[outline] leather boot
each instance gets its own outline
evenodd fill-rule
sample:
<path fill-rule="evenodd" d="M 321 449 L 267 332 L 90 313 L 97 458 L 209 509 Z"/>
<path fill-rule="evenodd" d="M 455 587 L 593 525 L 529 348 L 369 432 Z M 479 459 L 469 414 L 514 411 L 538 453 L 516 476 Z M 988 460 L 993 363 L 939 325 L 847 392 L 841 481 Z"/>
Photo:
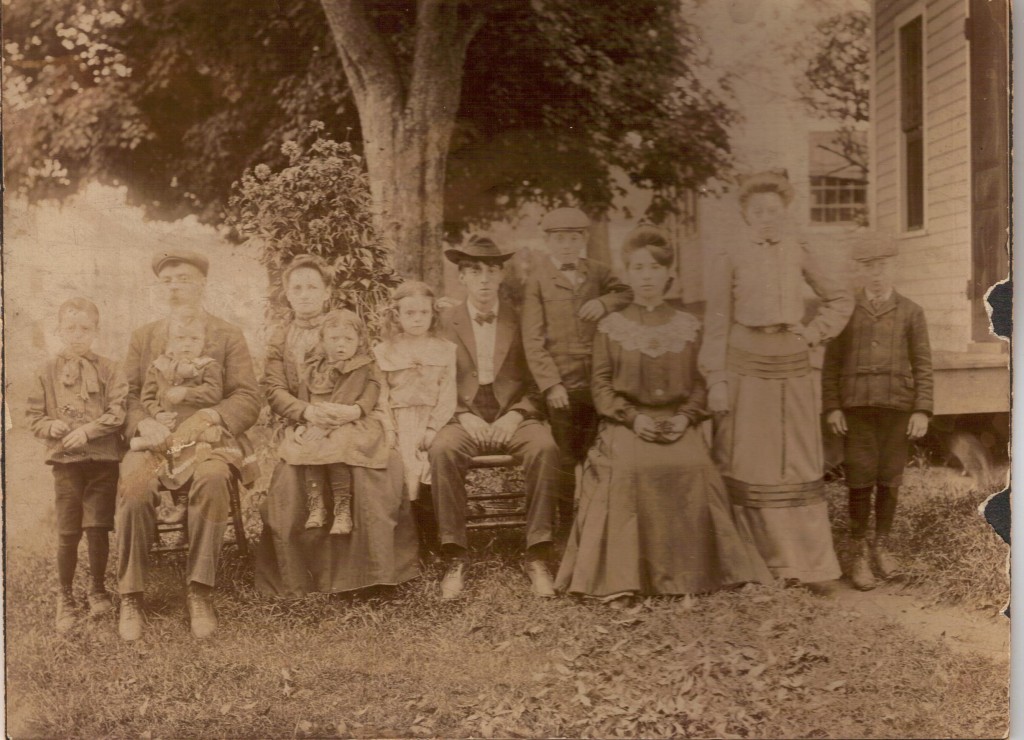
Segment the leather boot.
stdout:
<path fill-rule="evenodd" d="M 463 560 L 458 559 L 449 563 L 447 570 L 440 584 L 441 598 L 447 600 L 457 599 L 461 596 L 464 585 L 464 569 L 465 565 Z"/>
<path fill-rule="evenodd" d="M 143 629 L 142 604 L 142 595 L 139 593 L 121 594 L 120 600 L 119 619 L 119 634 L 122 640 L 129 641 L 135 641 L 141 637 Z"/>
<path fill-rule="evenodd" d="M 864 591 L 873 589 L 876 585 L 869 561 L 870 550 L 866 539 L 854 539 L 853 544 L 854 550 L 850 566 L 850 580 L 855 588 Z"/>
<path fill-rule="evenodd" d="M 889 579 L 898 574 L 900 569 L 899 564 L 888 548 L 887 537 L 875 537 L 873 550 L 874 560 L 877 572 L 882 579 Z"/>
<path fill-rule="evenodd" d="M 193 582 L 188 585 L 187 603 L 192 633 L 196 639 L 204 639 L 212 635 L 218 625 L 217 617 L 212 601 L 212 588 L 203 584 Z"/>
<path fill-rule="evenodd" d="M 57 598 L 56 609 L 55 628 L 58 633 L 63 634 L 71 630 L 75 625 L 77 620 L 75 614 L 76 605 L 71 591 L 62 591 Z"/>

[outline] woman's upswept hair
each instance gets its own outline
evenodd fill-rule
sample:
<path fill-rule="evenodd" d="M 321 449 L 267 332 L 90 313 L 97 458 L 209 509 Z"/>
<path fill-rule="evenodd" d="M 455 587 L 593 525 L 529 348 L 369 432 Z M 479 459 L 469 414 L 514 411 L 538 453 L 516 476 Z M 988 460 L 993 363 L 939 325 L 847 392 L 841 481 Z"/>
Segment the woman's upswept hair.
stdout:
<path fill-rule="evenodd" d="M 628 266 L 631 255 L 641 249 L 646 249 L 658 264 L 667 267 L 671 267 L 675 257 L 669 236 L 661 229 L 652 225 L 644 224 L 635 228 L 627 237 L 621 249 L 623 263 Z"/>
<path fill-rule="evenodd" d="M 307 253 L 296 256 L 281 273 L 281 283 L 283 291 L 287 291 L 290 278 L 293 273 L 300 269 L 311 269 L 319 273 L 324 282 L 325 286 L 330 289 L 332 285 L 334 277 L 333 271 L 321 257 Z"/>
<path fill-rule="evenodd" d="M 412 297 L 424 297 L 430 300 L 432 308 L 432 315 L 428 333 L 434 335 L 439 324 L 440 318 L 440 313 L 436 305 L 436 295 L 433 289 L 426 283 L 415 280 L 406 280 L 394 289 L 387 314 L 385 329 L 385 335 L 390 338 L 396 337 L 403 332 L 399 320 L 399 303 L 403 298 Z"/>
<path fill-rule="evenodd" d="M 745 208 L 750 198 L 755 194 L 768 193 L 778 195 L 787 207 L 792 201 L 794 196 L 794 191 L 786 170 L 781 168 L 776 168 L 743 176 L 739 180 L 738 200 L 741 208 Z"/>

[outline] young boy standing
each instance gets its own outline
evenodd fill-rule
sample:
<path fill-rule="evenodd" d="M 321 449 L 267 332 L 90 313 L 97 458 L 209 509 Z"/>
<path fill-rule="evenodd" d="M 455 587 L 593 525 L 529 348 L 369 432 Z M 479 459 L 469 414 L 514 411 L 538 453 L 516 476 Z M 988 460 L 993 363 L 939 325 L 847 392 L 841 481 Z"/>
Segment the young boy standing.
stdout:
<path fill-rule="evenodd" d="M 853 586 L 864 591 L 874 587 L 876 574 L 884 579 L 896 574 L 898 566 L 887 546 L 897 504 L 898 490 L 908 455 L 909 443 L 926 435 L 933 406 L 932 360 L 925 316 L 920 306 L 893 290 L 897 248 L 893 239 L 874 235 L 862 238 L 852 249 L 864 287 L 857 293 L 855 309 L 845 330 L 827 347 L 822 376 L 824 406 L 830 431 L 845 438 L 846 479 L 849 490 L 850 534 L 854 544 L 850 575 Z M 875 501 L 874 574 L 869 559 L 871 552 L 867 540 L 874 491 Z"/>
<path fill-rule="evenodd" d="M 117 363 L 92 352 L 91 347 L 98 331 L 99 311 L 93 303 L 83 298 L 74 298 L 62 304 L 58 312 L 59 335 L 63 343 L 62 351 L 39 370 L 34 388 L 29 397 L 27 415 L 33 434 L 47 442 L 47 464 L 52 466 L 55 484 L 58 535 L 57 564 L 59 589 L 56 612 L 56 630 L 62 634 L 73 627 L 75 606 L 72 588 L 82 530 L 86 533 L 92 583 L 89 595 L 90 614 L 95 617 L 111 610 L 111 601 L 104 585 L 109 549 L 109 532 L 113 527 L 119 462 L 122 450 L 120 431 L 125 419 L 128 388 L 126 378 Z"/>
<path fill-rule="evenodd" d="M 558 208 L 547 213 L 541 223 L 549 258 L 538 260 L 526 284 L 522 315 L 522 335 L 529 369 L 546 402 L 552 435 L 561 452 L 559 491 L 559 513 L 562 527 L 571 526 L 575 466 L 583 461 L 596 435 L 598 419 L 591 396 L 591 358 L 597 322 L 607 314 L 622 309 L 632 302 L 632 291 L 614 276 L 609 266 L 584 257 L 590 223 L 588 217 L 577 208 Z"/>

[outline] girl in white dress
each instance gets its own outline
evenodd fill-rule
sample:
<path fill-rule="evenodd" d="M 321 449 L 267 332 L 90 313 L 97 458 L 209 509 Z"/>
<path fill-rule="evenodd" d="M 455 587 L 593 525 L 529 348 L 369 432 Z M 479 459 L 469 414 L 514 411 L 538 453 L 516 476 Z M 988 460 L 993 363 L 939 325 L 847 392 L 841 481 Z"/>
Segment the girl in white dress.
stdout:
<path fill-rule="evenodd" d="M 437 432 L 451 420 L 456 408 L 456 348 L 453 343 L 434 335 L 438 322 L 434 293 L 427 284 L 416 281 L 406 281 L 394 291 L 390 312 L 388 337 L 374 347 L 375 358 L 386 379 L 390 404 L 394 418 L 399 450 L 403 462 L 406 493 L 410 500 L 418 499 L 420 486 L 430 484 L 430 469 L 427 457 L 427 451 Z"/>

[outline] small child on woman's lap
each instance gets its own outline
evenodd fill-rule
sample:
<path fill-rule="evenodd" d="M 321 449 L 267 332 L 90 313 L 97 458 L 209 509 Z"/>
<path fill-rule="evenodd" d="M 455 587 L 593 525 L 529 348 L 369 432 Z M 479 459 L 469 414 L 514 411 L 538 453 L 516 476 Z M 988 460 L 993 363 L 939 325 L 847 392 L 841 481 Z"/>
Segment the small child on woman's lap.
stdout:
<path fill-rule="evenodd" d="M 288 427 L 278 454 L 286 463 L 303 467 L 308 509 L 306 529 L 321 528 L 327 523 L 325 493 L 329 491 L 333 500 L 333 519 L 330 535 L 348 535 L 356 525 L 352 514 L 353 480 L 351 467 L 386 468 L 389 452 L 383 425 L 372 413 L 380 398 L 381 384 L 378 371 L 366 349 L 364 326 L 356 314 L 347 310 L 335 310 L 328 313 L 320 327 L 320 342 L 307 356 L 298 397 L 314 407 L 304 415 L 312 423 Z"/>
<path fill-rule="evenodd" d="M 427 284 L 416 281 L 406 281 L 394 291 L 390 312 L 388 337 L 374 347 L 374 354 L 386 381 L 390 404 L 396 425 L 398 446 L 404 466 L 406 492 L 410 500 L 417 501 L 421 487 L 430 484 L 430 470 L 427 451 L 437 432 L 451 420 L 457 406 L 456 373 L 456 345 L 433 334 L 438 322 L 434 293 Z M 434 523 L 430 511 L 425 511 L 420 518 L 420 524 L 429 529 Z"/>

